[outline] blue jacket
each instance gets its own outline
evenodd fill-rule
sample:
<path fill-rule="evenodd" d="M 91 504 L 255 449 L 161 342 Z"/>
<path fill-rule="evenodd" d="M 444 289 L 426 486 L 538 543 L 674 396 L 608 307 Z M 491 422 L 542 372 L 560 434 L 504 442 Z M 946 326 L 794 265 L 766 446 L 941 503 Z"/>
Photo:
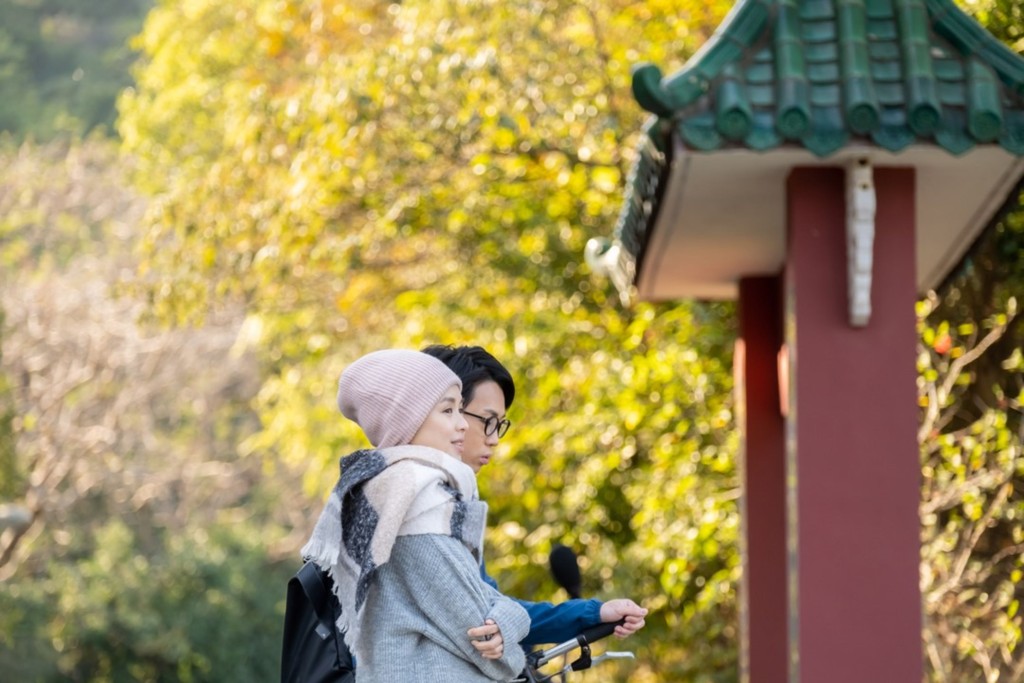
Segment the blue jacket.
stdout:
<path fill-rule="evenodd" d="M 584 629 L 601 623 L 600 612 L 602 601 L 594 599 L 571 599 L 556 605 L 549 602 L 533 602 L 511 598 L 525 608 L 531 619 L 530 631 L 520 643 L 524 645 L 536 645 L 563 642 L 572 638 Z M 481 575 L 484 581 L 492 587 L 498 589 L 496 581 L 487 574 L 485 564 L 481 562 Z"/>

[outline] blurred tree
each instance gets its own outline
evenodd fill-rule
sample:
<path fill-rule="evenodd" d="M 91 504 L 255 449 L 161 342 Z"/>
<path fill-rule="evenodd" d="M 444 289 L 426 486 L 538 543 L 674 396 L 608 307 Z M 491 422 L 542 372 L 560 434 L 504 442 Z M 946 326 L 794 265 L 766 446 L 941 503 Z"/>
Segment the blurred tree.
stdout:
<path fill-rule="evenodd" d="M 1020 208 L 1024 199 L 1024 183 L 1004 209 L 1003 217 L 977 239 L 958 270 L 938 290 L 938 300 L 928 307 L 933 321 L 945 321 L 954 327 L 963 324 L 972 324 L 976 332 L 981 329 L 981 323 L 1006 312 L 1009 299 L 1024 294 L 1024 211 Z M 951 428 L 961 428 L 975 422 L 987 408 L 1005 408 L 1002 362 L 1017 348 L 1024 346 L 1024 315 L 1011 318 L 1004 333 L 994 340 L 991 352 L 983 354 L 971 365 L 968 375 L 971 388 L 967 400 L 960 401 L 958 414 L 951 417 Z M 980 0 L 964 4 L 964 9 L 1019 54 L 1024 54 L 1024 6 L 1020 0 Z M 1020 414 L 1010 410 L 1007 414 L 1011 430 L 1021 426 Z"/>
<path fill-rule="evenodd" d="M 127 47 L 127 39 L 140 28 L 144 15 L 152 5 L 152 0 L 0 0 L 0 132 L 9 132 L 19 139 L 28 136 L 47 141 L 57 134 L 83 135 L 99 128 L 112 134 L 116 111 L 114 105 L 118 93 L 130 84 L 129 66 L 135 57 Z"/>
<path fill-rule="evenodd" d="M 1024 556 L 1024 464 L 1022 452 L 1021 412 L 1024 407 L 1024 367 L 1020 347 L 1003 354 L 1001 343 L 1019 316 L 1015 297 L 1008 298 L 1003 312 L 975 322 L 962 321 L 954 326 L 935 312 L 939 300 L 934 297 L 920 304 L 921 345 L 918 361 L 922 418 L 919 437 L 922 447 L 923 483 L 922 508 L 923 537 L 922 576 L 926 615 L 925 650 L 930 681 L 1016 681 L 1024 679 L 1024 651 L 1021 647 Z M 982 361 L 1002 368 L 1002 374 L 985 389 L 1002 400 L 989 406 L 977 401 L 979 380 L 971 372 Z"/>
<path fill-rule="evenodd" d="M 647 305 L 624 311 L 610 285 L 593 282 L 581 255 L 588 237 L 611 232 L 642 113 L 629 96 L 629 66 L 643 58 L 675 65 L 707 39 L 729 3 L 525 1 L 487 2 L 258 1 L 159 3 L 137 44 L 143 56 L 133 89 L 121 101 L 120 134 L 138 164 L 137 181 L 153 195 L 136 288 L 151 300 L 154 318 L 192 324 L 225 305 L 242 305 L 249 314 L 241 338 L 264 359 L 270 372 L 259 396 L 264 430 L 245 444 L 307 467 L 307 491 L 320 500 L 333 480 L 337 456 L 363 444 L 355 428 L 338 418 L 333 398 L 338 371 L 362 352 L 386 345 L 417 347 L 431 342 L 483 344 L 507 363 L 522 387 L 503 452 L 481 479 L 494 513 L 489 565 L 511 594 L 547 599 L 556 590 L 543 569 L 550 544 L 561 539 L 582 552 L 588 593 L 633 595 L 654 607 L 635 680 L 736 680 L 736 516 L 730 383 L 731 311 L 727 306 Z"/>
<path fill-rule="evenodd" d="M 1024 529 L 1024 469 L 1020 459 L 1024 437 L 1024 375 L 1020 350 L 1024 344 L 1024 318 L 1018 311 L 1024 289 L 1024 196 L 1018 188 L 1000 219 L 978 238 L 961 265 L 939 289 L 920 304 L 921 344 L 918 363 L 922 422 L 919 433 L 923 468 L 922 518 L 924 548 L 922 570 L 926 620 L 925 649 L 929 681 L 1016 681 L 1024 679 L 1021 602 L 1024 597 Z M 963 3 L 964 9 L 1018 53 L 1024 52 L 1021 19 L 1024 5 L 1017 0 L 981 0 Z"/>
<path fill-rule="evenodd" d="M 565 541 L 582 551 L 588 593 L 635 595 L 654 608 L 649 627 L 635 643 L 643 652 L 633 680 L 736 681 L 737 512 L 729 368 L 732 318 L 729 306 L 660 303 L 621 310 L 609 286 L 592 280 L 580 254 L 589 235 L 610 233 L 642 115 L 629 96 L 629 65 L 649 59 L 670 71 L 707 39 L 730 3 L 536 0 L 385 3 L 372 0 L 195 0 L 189 3 L 160 2 L 136 44 L 144 57 L 136 73 L 137 88 L 122 97 L 119 132 L 138 165 L 136 181 L 154 197 L 146 218 L 139 275 L 127 288 L 145 296 L 152 318 L 169 323 L 198 323 L 225 307 L 241 306 L 248 313 L 240 341 L 259 355 L 268 372 L 257 400 L 264 428 L 243 446 L 306 468 L 306 491 L 320 499 L 333 479 L 337 456 L 363 443 L 354 427 L 339 420 L 332 404 L 338 370 L 364 351 L 386 345 L 415 347 L 432 342 L 481 343 L 509 364 L 522 388 L 502 454 L 481 479 L 494 513 L 489 565 L 512 594 L 544 599 L 554 589 L 541 568 L 552 541 Z M 941 551 L 954 538 L 974 538 L 981 518 L 964 517 L 936 498 L 957 475 L 945 459 L 928 464 L 942 450 L 931 430 L 923 430 L 922 452 L 929 481 L 924 493 L 926 571 L 942 578 L 927 589 L 932 596 L 948 595 L 967 574 L 943 569 Z M 1006 310 L 1018 281 L 1011 278 L 988 308 L 972 303 L 956 315 L 983 321 Z M 932 633 L 960 633 L 958 616 L 926 602 Z M 937 639 L 935 662 L 964 662 L 969 640 Z M 978 626 L 985 652 L 1015 652 L 1016 639 Z M 1009 412 L 998 403 L 966 415 L 964 425 Z M 997 2 L 984 18 L 1015 17 L 1015 3 Z M 1007 432 L 983 440 L 985 454 L 1000 454 Z M 922 404 L 937 378 L 922 364 Z M 966 557 L 1008 559 L 974 544 Z M 1011 571 L 997 580 L 1015 590 L 1020 577 Z M 1011 599 L 1002 624 L 1019 625 Z M 995 33 L 1012 41 L 1013 22 L 1009 20 Z M 992 353 L 997 366 L 1011 356 Z M 1007 326 L 998 343 L 1016 334 Z"/>
<path fill-rule="evenodd" d="M 8 378 L 0 371 L 0 506 L 5 501 L 10 500 L 19 492 L 24 483 L 18 473 L 14 443 L 14 427 L 15 412 Z M 0 368 L 3 362 L 2 339 L 5 323 L 2 309 L 0 309 Z M 0 522 L 0 533 L 2 533 L 5 525 Z"/>
<path fill-rule="evenodd" d="M 989 31 L 1013 50 L 1018 53 L 1024 53 L 1024 5 L 1018 0 L 958 0 L 958 4 L 963 8 L 965 12 L 971 15 Z"/>
<path fill-rule="evenodd" d="M 5 147 L 0 150 L 0 307 L 4 312 L 0 407 L 11 432 L 0 432 L 0 504 L 13 503 L 28 514 L 20 524 L 0 531 L 0 668 L 6 681 L 125 680 L 182 681 L 265 680 L 275 675 L 284 585 L 291 567 L 279 546 L 294 547 L 286 532 L 301 513 L 283 504 L 277 483 L 299 485 L 296 477 L 264 480 L 258 460 L 238 458 L 237 445 L 259 426 L 249 404 L 258 386 L 253 357 L 232 352 L 241 317 L 222 313 L 202 330 L 158 331 L 138 327 L 139 302 L 113 296 L 111 288 L 118 272 L 133 265 L 129 245 L 142 204 L 126 186 L 122 162 L 110 144 L 94 140 L 87 144 Z"/>
<path fill-rule="evenodd" d="M 981 339 L 984 322 L 1006 313 L 1012 299 L 1018 300 L 1024 291 L 1024 212 L 1016 202 L 1010 205 L 1004 216 L 978 238 L 960 267 L 938 291 L 936 300 L 929 305 L 929 314 L 934 326 L 943 321 L 953 328 L 968 326 L 971 332 L 963 335 L 963 343 L 970 347 Z M 1006 359 L 1024 344 L 1024 316 L 1011 316 L 1003 333 L 991 341 L 991 352 L 981 354 L 970 366 L 962 382 L 969 383 L 968 396 L 958 402 L 959 410 L 949 417 L 949 429 L 956 430 L 972 424 L 988 409 L 1006 409 L 1008 396 L 1013 397 L 1012 388 L 1004 384 Z M 1022 424 L 1019 412 L 1009 410 L 1006 414 L 1011 429 L 1017 430 Z M 1020 201 L 1024 195 L 1018 190 L 1013 199 Z"/>
<path fill-rule="evenodd" d="M 76 551 L 24 580 L 9 580 L 0 585 L 0 669 L 10 681 L 145 681 L 173 683 L 184 681 L 266 681 L 278 676 L 282 586 L 287 579 L 287 567 L 271 564 L 266 553 L 264 530 L 245 518 L 223 519 L 206 528 L 199 524 L 162 536 L 141 549 L 138 531 L 132 519 L 107 519 L 74 543 Z"/>

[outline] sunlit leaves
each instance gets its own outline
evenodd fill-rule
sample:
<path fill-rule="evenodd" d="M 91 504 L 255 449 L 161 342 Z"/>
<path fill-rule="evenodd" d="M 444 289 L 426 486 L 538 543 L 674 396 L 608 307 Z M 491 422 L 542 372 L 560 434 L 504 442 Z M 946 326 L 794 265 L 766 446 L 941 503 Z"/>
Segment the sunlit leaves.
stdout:
<path fill-rule="evenodd" d="M 514 426 L 481 484 L 492 510 L 490 566 L 510 592 L 543 600 L 554 588 L 542 569 L 547 550 L 559 538 L 583 551 L 588 593 L 636 596 L 657 610 L 641 643 L 672 681 L 735 657 L 735 632 L 722 625 L 733 614 L 737 532 L 728 361 L 730 311 L 719 307 L 651 306 L 621 311 L 609 284 L 593 280 L 581 257 L 588 237 L 612 232 L 631 147 L 644 116 L 629 95 L 629 68 L 642 58 L 670 67 L 698 47 L 728 6 L 545 1 L 360 4 L 360 21 L 348 21 L 351 2 L 193 2 L 162 4 L 147 27 L 139 91 L 123 100 L 126 148 L 138 156 L 156 199 L 146 235 L 144 287 L 151 291 L 155 310 L 193 311 L 195 320 L 231 299 L 244 304 L 250 318 L 249 346 L 262 352 L 270 372 L 258 399 L 265 429 L 245 446 L 305 467 L 312 499 L 321 499 L 340 454 L 364 442 L 334 411 L 333 386 L 340 368 L 364 351 L 388 344 L 415 348 L 433 342 L 482 344 L 508 364 L 521 389 L 510 414 Z M 223 19 L 240 13 L 259 19 L 244 26 Z M 668 584 L 669 562 L 686 564 Z"/>
<path fill-rule="evenodd" d="M 935 298 L 918 304 L 920 343 L 918 359 L 923 488 L 922 506 L 923 540 L 922 582 L 927 623 L 925 642 L 930 680 L 973 679 L 992 681 L 1015 680 L 1024 660 L 1020 654 L 1022 624 L 1018 609 L 1021 580 L 1021 521 L 1024 509 L 1019 490 L 1024 471 L 1021 461 L 1021 403 L 1012 399 L 1024 386 L 1017 348 L 1007 354 L 1005 341 L 1017 314 L 1015 299 L 1011 297 L 995 315 L 945 318 L 949 309 L 935 308 Z M 987 375 L 984 368 L 996 366 L 1004 369 L 999 377 Z"/>

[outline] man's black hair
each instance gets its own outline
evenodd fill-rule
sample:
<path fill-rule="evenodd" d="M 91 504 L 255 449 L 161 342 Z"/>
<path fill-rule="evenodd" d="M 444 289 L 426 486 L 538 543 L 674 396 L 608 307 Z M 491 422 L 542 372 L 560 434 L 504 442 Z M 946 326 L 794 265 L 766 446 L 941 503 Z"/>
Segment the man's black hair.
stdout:
<path fill-rule="evenodd" d="M 511 406 L 515 395 L 515 386 L 511 374 L 494 356 L 481 347 L 474 346 L 429 345 L 421 351 L 435 357 L 445 363 L 462 380 L 462 394 L 464 405 L 468 405 L 472 400 L 476 386 L 481 383 L 490 380 L 496 382 L 503 392 L 506 410 Z"/>

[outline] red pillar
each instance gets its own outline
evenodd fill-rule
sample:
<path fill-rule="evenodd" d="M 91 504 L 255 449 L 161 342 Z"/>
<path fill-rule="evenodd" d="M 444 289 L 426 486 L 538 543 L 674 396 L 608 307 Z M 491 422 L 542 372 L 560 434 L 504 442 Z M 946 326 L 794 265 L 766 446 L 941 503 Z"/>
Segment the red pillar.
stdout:
<path fill-rule="evenodd" d="M 790 680 L 802 683 L 917 683 L 922 680 L 919 498 L 915 353 L 914 169 L 903 168 L 876 169 L 874 181 L 877 197 L 871 319 L 865 328 L 852 328 L 848 322 L 845 217 L 845 174 L 842 169 L 798 168 L 787 178 L 788 248 L 785 282 L 785 337 L 790 360 L 787 458 L 790 582 Z"/>
<path fill-rule="evenodd" d="M 782 297 L 780 277 L 742 278 L 739 290 L 740 341 L 735 358 L 738 419 L 742 440 L 740 467 L 742 492 L 741 503 L 743 572 L 741 587 L 741 682 L 768 683 L 785 681 L 787 677 L 787 599 L 785 444 L 785 424 L 780 411 L 777 359 L 782 342 Z"/>

